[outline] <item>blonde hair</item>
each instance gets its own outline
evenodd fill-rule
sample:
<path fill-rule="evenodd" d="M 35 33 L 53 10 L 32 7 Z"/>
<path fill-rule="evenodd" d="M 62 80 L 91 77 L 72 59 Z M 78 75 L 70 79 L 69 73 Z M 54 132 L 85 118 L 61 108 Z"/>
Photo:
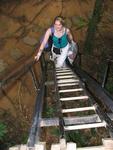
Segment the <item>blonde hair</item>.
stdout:
<path fill-rule="evenodd" d="M 61 16 L 56 16 L 54 20 L 54 24 L 56 20 L 57 21 L 59 21 L 63 26 L 65 23 L 64 18 Z"/>

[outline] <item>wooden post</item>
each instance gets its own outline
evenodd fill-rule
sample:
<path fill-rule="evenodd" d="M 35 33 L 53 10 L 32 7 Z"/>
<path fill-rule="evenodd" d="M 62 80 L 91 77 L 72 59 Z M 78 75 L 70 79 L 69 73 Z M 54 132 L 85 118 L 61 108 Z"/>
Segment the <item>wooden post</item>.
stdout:
<path fill-rule="evenodd" d="M 76 150 L 76 143 L 70 142 L 66 144 L 68 145 L 67 146 L 66 150 Z"/>
<path fill-rule="evenodd" d="M 111 138 L 104 138 L 106 139 L 102 139 L 103 144 L 104 148 L 104 150 L 113 150 L 113 139 Z"/>
<path fill-rule="evenodd" d="M 66 150 L 66 141 L 63 137 L 61 140 L 60 138 L 60 150 Z"/>
<path fill-rule="evenodd" d="M 9 150 L 19 150 L 20 148 L 20 146 L 12 146 L 14 147 L 10 147 Z"/>
<path fill-rule="evenodd" d="M 40 142 L 37 144 L 35 144 L 35 150 L 46 150 L 46 142 Z"/>
<path fill-rule="evenodd" d="M 52 144 L 51 149 L 52 150 L 60 150 L 60 144 Z"/>
<path fill-rule="evenodd" d="M 27 145 L 21 145 L 19 150 L 27 150 Z"/>

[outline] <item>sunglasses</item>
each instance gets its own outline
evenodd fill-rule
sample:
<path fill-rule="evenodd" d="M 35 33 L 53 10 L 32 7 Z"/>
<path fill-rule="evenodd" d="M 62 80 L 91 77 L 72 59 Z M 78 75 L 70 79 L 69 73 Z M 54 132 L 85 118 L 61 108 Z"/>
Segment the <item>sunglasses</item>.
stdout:
<path fill-rule="evenodd" d="M 61 38 L 59 38 L 58 41 L 59 44 L 61 44 Z"/>

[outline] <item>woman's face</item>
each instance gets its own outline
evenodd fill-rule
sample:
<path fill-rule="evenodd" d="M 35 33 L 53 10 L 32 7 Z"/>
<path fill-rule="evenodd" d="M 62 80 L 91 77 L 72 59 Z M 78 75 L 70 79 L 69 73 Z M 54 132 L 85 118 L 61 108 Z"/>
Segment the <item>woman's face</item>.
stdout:
<path fill-rule="evenodd" d="M 59 20 L 56 20 L 54 24 L 54 26 L 57 31 L 61 31 L 63 26 Z"/>

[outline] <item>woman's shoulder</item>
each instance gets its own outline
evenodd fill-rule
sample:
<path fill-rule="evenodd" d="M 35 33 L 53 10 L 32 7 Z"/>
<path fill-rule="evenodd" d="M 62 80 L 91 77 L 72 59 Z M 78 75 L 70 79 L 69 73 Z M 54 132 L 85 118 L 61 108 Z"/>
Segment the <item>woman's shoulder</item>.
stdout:
<path fill-rule="evenodd" d="M 66 27 L 65 28 L 66 33 L 69 33 L 70 31 L 70 29 Z"/>
<path fill-rule="evenodd" d="M 54 27 L 50 27 L 45 31 L 49 34 L 52 34 L 50 33 L 54 32 Z"/>

